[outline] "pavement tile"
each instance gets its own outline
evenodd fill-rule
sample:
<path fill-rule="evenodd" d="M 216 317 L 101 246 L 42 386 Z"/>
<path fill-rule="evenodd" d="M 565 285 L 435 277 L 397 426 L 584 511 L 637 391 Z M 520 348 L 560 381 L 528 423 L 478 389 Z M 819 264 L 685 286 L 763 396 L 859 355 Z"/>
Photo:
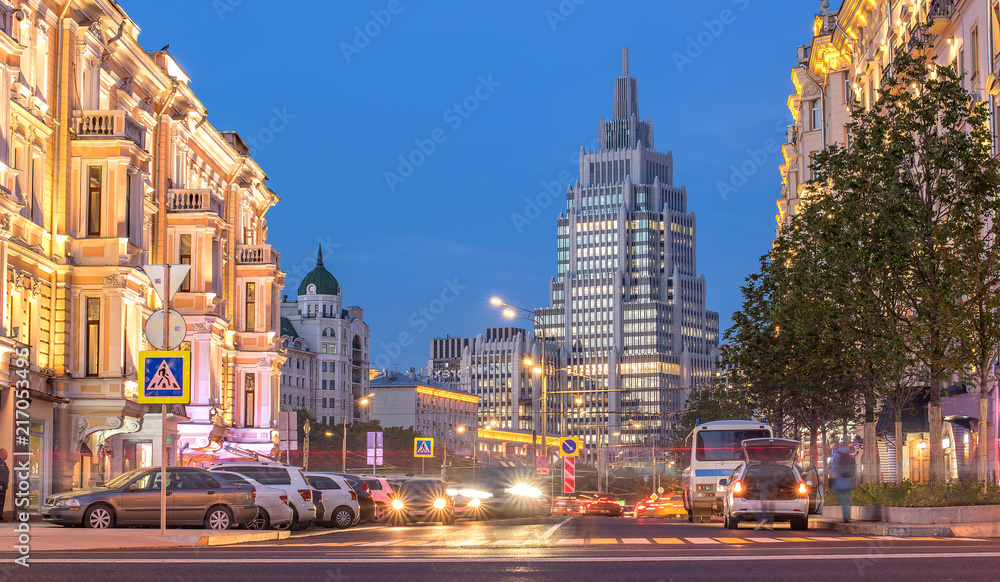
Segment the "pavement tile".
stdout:
<path fill-rule="evenodd" d="M 618 538 L 590 538 L 590 545 L 614 545 L 618 544 Z"/>
<path fill-rule="evenodd" d="M 718 544 L 721 543 L 711 538 L 683 538 L 688 542 L 692 544 Z"/>
<path fill-rule="evenodd" d="M 653 541 L 658 544 L 671 545 L 683 545 L 684 541 L 678 538 L 653 538 Z"/>
<path fill-rule="evenodd" d="M 647 538 L 622 538 L 622 544 L 651 544 L 652 542 Z"/>

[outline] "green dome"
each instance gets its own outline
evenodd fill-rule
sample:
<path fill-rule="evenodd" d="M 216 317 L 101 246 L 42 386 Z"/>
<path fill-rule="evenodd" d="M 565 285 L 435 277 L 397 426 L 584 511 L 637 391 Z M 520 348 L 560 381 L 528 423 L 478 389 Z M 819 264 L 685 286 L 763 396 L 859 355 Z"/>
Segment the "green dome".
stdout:
<path fill-rule="evenodd" d="M 340 286 L 338 282 L 334 276 L 323 266 L 322 248 L 320 247 L 318 253 L 316 267 L 304 277 L 298 288 L 298 295 L 300 296 L 308 294 L 308 288 L 310 284 L 315 285 L 315 290 L 313 294 L 328 295 L 338 295 Z"/>

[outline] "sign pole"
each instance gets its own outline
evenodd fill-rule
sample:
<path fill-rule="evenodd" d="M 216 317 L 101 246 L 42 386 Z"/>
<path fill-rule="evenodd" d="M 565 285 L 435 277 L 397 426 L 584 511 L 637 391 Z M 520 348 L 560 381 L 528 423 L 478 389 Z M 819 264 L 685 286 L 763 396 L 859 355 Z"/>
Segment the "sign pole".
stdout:
<path fill-rule="evenodd" d="M 166 426 L 167 420 L 167 403 L 161 403 L 162 420 L 161 451 L 161 479 L 160 483 L 161 529 L 161 535 L 166 536 L 166 495 L 167 473 L 167 430 Z M 164 282 L 165 288 L 168 292 L 164 294 L 163 298 L 164 348 L 168 349 L 174 347 L 169 345 L 169 322 L 170 276 L 170 264 L 164 265 Z"/>

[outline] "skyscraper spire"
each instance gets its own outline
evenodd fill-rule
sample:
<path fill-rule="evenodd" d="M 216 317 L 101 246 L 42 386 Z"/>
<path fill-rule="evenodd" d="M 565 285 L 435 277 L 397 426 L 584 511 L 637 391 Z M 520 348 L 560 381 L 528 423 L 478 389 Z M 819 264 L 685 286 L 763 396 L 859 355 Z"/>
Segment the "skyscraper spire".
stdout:
<path fill-rule="evenodd" d="M 316 266 L 319 267 L 324 267 L 322 251 L 322 247 L 320 244 L 319 247 L 317 258 Z"/>
<path fill-rule="evenodd" d="M 628 47 L 623 47 L 623 77 L 629 77 L 629 51 Z"/>

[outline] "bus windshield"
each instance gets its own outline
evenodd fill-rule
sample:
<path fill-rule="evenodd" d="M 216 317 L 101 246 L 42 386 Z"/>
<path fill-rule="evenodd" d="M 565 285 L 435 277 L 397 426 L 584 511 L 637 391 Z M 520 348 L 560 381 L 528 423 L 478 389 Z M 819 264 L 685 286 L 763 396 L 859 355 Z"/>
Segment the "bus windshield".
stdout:
<path fill-rule="evenodd" d="M 757 438 L 767 438 L 771 437 L 770 431 L 765 429 L 755 429 L 753 430 L 707 430 L 697 432 L 697 442 L 695 456 L 698 461 L 738 461 L 743 459 L 741 444 L 743 440 Z"/>

